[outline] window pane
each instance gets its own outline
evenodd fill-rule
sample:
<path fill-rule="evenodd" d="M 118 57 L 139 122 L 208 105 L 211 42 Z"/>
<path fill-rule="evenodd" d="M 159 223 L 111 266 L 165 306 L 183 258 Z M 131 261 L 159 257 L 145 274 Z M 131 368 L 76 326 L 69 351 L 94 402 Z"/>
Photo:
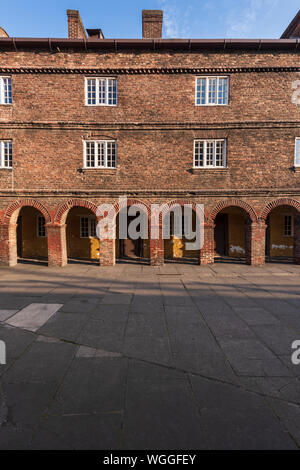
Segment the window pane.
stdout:
<path fill-rule="evenodd" d="M 96 79 L 90 79 L 88 80 L 87 81 L 87 103 L 90 105 L 95 105 L 96 103 Z"/>
<path fill-rule="evenodd" d="M 111 105 L 115 105 L 117 101 L 117 84 L 115 79 L 109 79 L 107 80 L 108 92 L 108 104 Z"/>
<path fill-rule="evenodd" d="M 116 157 L 115 146 L 115 142 L 107 142 L 107 167 L 111 167 L 112 168 L 116 166 Z"/>
<path fill-rule="evenodd" d="M 194 163 L 195 167 L 202 167 L 204 164 L 204 142 L 202 141 L 195 141 L 195 148 Z"/>
<path fill-rule="evenodd" d="M 208 81 L 208 103 L 211 104 L 217 104 L 217 78 L 209 78 Z"/>
<path fill-rule="evenodd" d="M 206 104 L 206 78 L 198 78 L 197 81 L 197 103 L 198 105 L 202 105 Z"/>
<path fill-rule="evenodd" d="M 99 79 L 98 83 L 99 89 L 99 104 L 106 104 L 106 79 Z"/>
<path fill-rule="evenodd" d="M 95 142 L 86 142 L 86 167 L 95 167 Z"/>
<path fill-rule="evenodd" d="M 227 104 L 228 102 L 228 78 L 219 78 L 218 93 L 218 104 Z"/>
<path fill-rule="evenodd" d="M 98 235 L 96 234 L 97 220 L 93 218 L 91 219 L 90 220 L 90 226 L 91 234 L 90 232 L 91 237 L 95 237 Z"/>
<path fill-rule="evenodd" d="M 286 215 L 284 219 L 284 235 L 287 236 L 292 236 L 292 216 L 290 215 Z"/>
<path fill-rule="evenodd" d="M 46 235 L 45 218 L 43 216 L 39 216 L 38 219 L 38 237 L 45 237 Z"/>
<path fill-rule="evenodd" d="M 296 139 L 295 157 L 295 164 L 296 166 L 300 166 L 300 139 Z"/>
<path fill-rule="evenodd" d="M 206 144 L 206 166 L 213 166 L 214 161 L 213 157 L 214 147 L 214 142 L 212 141 L 207 141 Z"/>
<path fill-rule="evenodd" d="M 4 104 L 12 104 L 12 79 L 10 78 L 3 78 L 3 92 Z"/>
<path fill-rule="evenodd" d="M 220 166 L 225 166 L 224 155 L 225 144 L 224 141 L 217 141 L 215 147 L 215 164 L 217 167 Z"/>
<path fill-rule="evenodd" d="M 89 236 L 89 219 L 86 217 L 82 217 L 80 220 L 80 237 L 83 238 L 88 238 Z"/>
<path fill-rule="evenodd" d="M 98 145 L 98 166 L 104 167 L 106 166 L 105 159 L 105 142 L 99 142 Z"/>
<path fill-rule="evenodd" d="M 9 142 L 4 142 L 3 145 L 3 163 L 4 167 L 11 168 L 12 166 L 12 143 L 11 141 Z"/>

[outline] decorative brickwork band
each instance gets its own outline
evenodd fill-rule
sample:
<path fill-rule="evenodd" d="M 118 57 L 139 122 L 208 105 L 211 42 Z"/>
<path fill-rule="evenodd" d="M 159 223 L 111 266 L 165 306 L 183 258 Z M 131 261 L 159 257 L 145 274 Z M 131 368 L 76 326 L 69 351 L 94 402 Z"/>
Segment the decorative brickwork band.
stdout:
<path fill-rule="evenodd" d="M 272 73 L 276 72 L 280 73 L 295 72 L 300 72 L 300 67 L 269 67 L 225 67 L 189 68 L 185 67 L 161 68 L 80 68 L 54 67 L 0 67 L 0 73 L 7 74 L 78 74 L 91 75 L 95 74 L 108 75 L 138 75 L 161 74 L 215 74 L 228 73 L 232 74 L 245 73 Z"/>
<path fill-rule="evenodd" d="M 266 235 L 266 231 L 267 225 L 263 222 L 254 222 L 250 223 L 250 220 L 246 226 L 246 264 L 256 266 L 260 266 L 265 264 L 265 257 Z"/>
<path fill-rule="evenodd" d="M 67 258 L 66 230 L 66 224 L 61 225 L 55 224 L 47 224 L 48 249 L 48 266 L 55 266 L 62 267 L 66 265 L 68 261 Z"/>

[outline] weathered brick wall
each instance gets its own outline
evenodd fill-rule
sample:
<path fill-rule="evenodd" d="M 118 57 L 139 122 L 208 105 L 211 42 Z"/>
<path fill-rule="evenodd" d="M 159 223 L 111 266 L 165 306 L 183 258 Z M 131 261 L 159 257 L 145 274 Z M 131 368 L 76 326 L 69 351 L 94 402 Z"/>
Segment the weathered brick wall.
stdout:
<path fill-rule="evenodd" d="M 117 130 L 113 129 L 89 132 L 81 130 L 21 129 L 0 129 L 0 136 L 13 139 L 15 171 L 0 170 L 0 189 L 31 190 L 113 190 L 181 190 L 220 189 L 228 190 L 270 188 L 297 188 L 300 183 L 300 172 L 293 172 L 295 139 L 300 131 L 295 128 L 265 128 L 249 129 L 188 130 Z M 83 167 L 83 138 L 111 138 L 117 140 L 117 169 L 87 169 L 81 173 L 77 170 Z M 193 169 L 193 143 L 195 138 L 227 138 L 228 144 L 227 169 Z"/>
<path fill-rule="evenodd" d="M 116 202 L 118 194 L 126 193 L 147 203 L 182 199 L 205 204 L 207 218 L 219 203 L 239 200 L 250 205 L 258 217 L 269 203 L 279 199 L 300 201 L 300 173 L 293 170 L 295 137 L 300 135 L 300 107 L 292 103 L 292 83 L 300 77 L 296 72 L 284 71 L 237 72 L 230 74 L 230 106 L 195 107 L 195 73 L 156 73 L 118 74 L 118 107 L 85 107 L 84 102 L 84 73 L 54 73 L 13 73 L 13 106 L 0 106 L 0 139 L 13 139 L 15 171 L 0 169 L 0 214 L 1 230 L 0 257 L 6 260 L 7 228 L 8 218 L 4 216 L 9 206 L 19 200 L 25 202 L 29 198 L 42 204 L 49 212 L 52 225 L 48 227 L 50 264 L 66 264 L 66 251 L 62 234 L 65 230 L 62 221 L 55 221 L 55 215 L 63 204 L 75 198 L 89 201 L 96 206 L 102 202 Z M 232 67 L 294 67 L 299 65 L 298 54 L 289 52 L 174 53 L 121 52 L 117 53 L 52 53 L 45 52 L 0 52 L 1 67 L 55 67 L 64 69 L 99 68 L 113 68 Z M 114 170 L 91 170 L 77 172 L 83 165 L 83 138 L 116 138 L 118 146 L 118 168 Z M 193 142 L 194 138 L 226 138 L 228 142 L 228 168 L 224 170 L 193 170 Z M 248 238 L 248 257 L 254 264 L 262 262 L 264 227 L 253 225 Z M 201 264 L 211 262 L 213 255 L 213 216 L 206 227 L 207 238 L 200 259 Z M 110 242 L 103 240 L 101 244 L 103 255 L 101 262 L 104 266 L 111 262 L 113 248 Z M 164 250 L 159 239 L 150 243 L 150 251 L 160 257 Z M 160 264 L 154 257 L 151 264 Z"/>
<path fill-rule="evenodd" d="M 0 189 L 21 189 L 82 190 L 90 188 L 127 190 L 187 189 L 292 188 L 299 187 L 300 175 L 292 171 L 294 155 L 294 138 L 300 134 L 300 107 L 292 103 L 292 84 L 299 76 L 294 72 L 230 73 L 230 106 L 195 107 L 195 74 L 154 74 L 118 75 L 118 107 L 88 107 L 84 105 L 84 86 L 85 74 L 13 74 L 13 91 L 14 101 L 12 106 L 0 106 L 0 138 L 13 138 L 15 170 L 13 179 L 10 171 L 0 169 Z M 191 66 L 196 67 L 288 66 L 298 64 L 298 55 L 294 53 L 172 53 L 55 53 L 7 52 L 0 54 L 1 66 L 69 67 L 158 67 Z M 83 138 L 115 137 L 118 144 L 118 170 L 90 170 L 81 175 L 77 171 L 83 164 Z M 228 171 L 201 170 L 192 172 L 193 158 L 193 139 L 206 138 L 228 138 Z"/>

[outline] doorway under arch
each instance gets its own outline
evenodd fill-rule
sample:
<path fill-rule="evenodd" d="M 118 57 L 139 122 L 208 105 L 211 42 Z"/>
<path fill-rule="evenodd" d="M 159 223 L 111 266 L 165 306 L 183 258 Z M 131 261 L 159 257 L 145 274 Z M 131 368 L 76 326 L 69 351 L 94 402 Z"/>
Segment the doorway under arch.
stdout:
<path fill-rule="evenodd" d="M 93 211 L 87 207 L 74 206 L 69 211 L 66 218 L 66 235 L 67 257 L 69 263 L 98 263 L 100 256 L 100 245 L 96 230 L 97 228 L 97 220 Z"/>

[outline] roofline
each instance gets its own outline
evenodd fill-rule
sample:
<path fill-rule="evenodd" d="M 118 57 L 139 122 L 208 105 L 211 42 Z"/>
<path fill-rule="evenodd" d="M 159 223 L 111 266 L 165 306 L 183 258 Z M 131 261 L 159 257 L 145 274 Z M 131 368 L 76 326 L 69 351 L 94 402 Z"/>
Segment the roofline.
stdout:
<path fill-rule="evenodd" d="M 175 50 L 188 51 L 211 50 L 223 51 L 240 50 L 258 51 L 279 50 L 283 50 L 296 51 L 300 50 L 300 39 L 97 39 L 93 38 L 81 39 L 53 38 L 22 38 L 0 37 L 0 50 L 10 50 L 14 51 L 23 50 L 48 50 L 51 52 L 59 52 L 62 50 L 69 50 L 91 52 L 98 50 L 117 52 L 124 50 L 137 50 L 156 51 Z"/>

